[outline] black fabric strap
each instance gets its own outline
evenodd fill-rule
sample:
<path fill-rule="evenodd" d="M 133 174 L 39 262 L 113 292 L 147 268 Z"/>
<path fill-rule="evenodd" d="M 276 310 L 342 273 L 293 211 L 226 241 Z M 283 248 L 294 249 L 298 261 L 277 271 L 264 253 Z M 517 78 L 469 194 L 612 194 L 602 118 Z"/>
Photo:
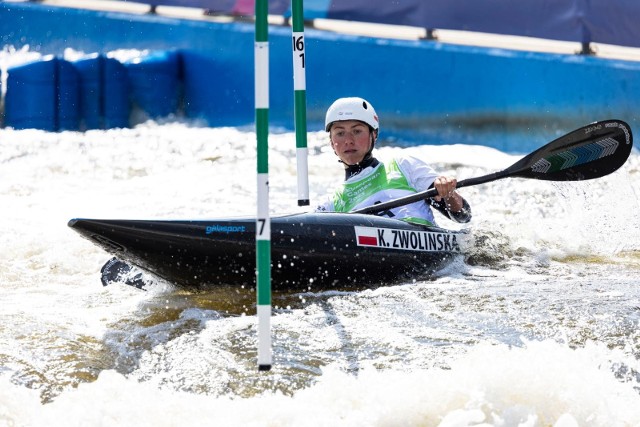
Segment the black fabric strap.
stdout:
<path fill-rule="evenodd" d="M 345 172 L 345 181 L 352 177 L 356 175 L 366 168 L 372 166 L 370 167 L 375 167 L 380 163 L 377 159 L 368 154 L 362 161 L 354 165 L 346 165 Z"/>
<path fill-rule="evenodd" d="M 463 198 L 463 206 L 461 210 L 456 212 L 450 210 L 447 206 L 444 200 L 439 201 L 439 202 L 432 198 L 425 201 L 428 203 L 434 208 L 452 220 L 459 223 L 468 223 L 472 217 L 471 210 L 470 206 L 467 201 Z"/>

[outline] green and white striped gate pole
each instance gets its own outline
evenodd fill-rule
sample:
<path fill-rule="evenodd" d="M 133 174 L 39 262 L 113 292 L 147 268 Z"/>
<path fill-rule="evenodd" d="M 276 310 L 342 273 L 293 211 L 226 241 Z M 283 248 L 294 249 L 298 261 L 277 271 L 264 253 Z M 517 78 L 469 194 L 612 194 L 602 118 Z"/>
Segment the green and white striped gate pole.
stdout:
<path fill-rule="evenodd" d="M 261 372 L 270 370 L 272 362 L 271 345 L 271 255 L 269 204 L 268 149 L 269 121 L 268 117 L 269 109 L 269 54 L 268 31 L 268 0 L 256 0 L 255 42 L 254 46 L 255 62 L 254 68 L 255 78 L 256 133 L 257 137 L 257 207 L 256 230 L 256 282 L 258 329 L 258 368 Z"/>
<path fill-rule="evenodd" d="M 306 93 L 305 56 L 304 24 L 303 15 L 303 0 L 292 0 L 292 16 L 293 20 L 292 29 L 293 58 L 294 80 L 294 105 L 296 140 L 296 149 L 298 188 L 298 206 L 306 206 L 310 204 L 309 195 L 308 170 L 307 127 L 306 118 Z"/>

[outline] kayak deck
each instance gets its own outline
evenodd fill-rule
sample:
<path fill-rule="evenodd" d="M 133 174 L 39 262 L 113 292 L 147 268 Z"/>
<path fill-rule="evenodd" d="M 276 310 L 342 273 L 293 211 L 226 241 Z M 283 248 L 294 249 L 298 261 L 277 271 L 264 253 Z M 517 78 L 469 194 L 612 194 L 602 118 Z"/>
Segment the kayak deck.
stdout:
<path fill-rule="evenodd" d="M 306 213 L 271 217 L 271 276 L 273 289 L 330 289 L 342 284 L 381 284 L 428 276 L 440 269 L 463 250 L 465 232 L 415 225 L 396 220 L 370 215 L 330 213 Z M 72 219 L 68 225 L 83 236 L 121 260 L 147 271 L 180 287 L 203 288 L 224 284 L 250 285 L 255 283 L 255 219 L 171 220 L 128 220 Z"/>

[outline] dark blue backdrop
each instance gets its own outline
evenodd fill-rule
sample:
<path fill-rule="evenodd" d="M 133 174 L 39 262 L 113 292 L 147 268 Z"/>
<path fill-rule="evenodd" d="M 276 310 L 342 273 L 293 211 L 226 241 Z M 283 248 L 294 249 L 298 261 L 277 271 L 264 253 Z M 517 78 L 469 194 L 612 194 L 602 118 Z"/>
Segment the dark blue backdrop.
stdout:
<path fill-rule="evenodd" d="M 587 43 L 593 42 L 626 46 L 640 47 L 640 1 L 634 0 L 414 0 L 305 0 L 304 5 L 305 19 L 322 18 L 403 25 L 432 29 L 462 30 L 533 37 Z M 252 15 L 255 0 L 141 0 L 154 5 L 170 5 L 200 7 L 213 12 L 236 15 Z M 271 14 L 288 16 L 290 12 L 290 0 L 269 0 L 269 10 Z"/>

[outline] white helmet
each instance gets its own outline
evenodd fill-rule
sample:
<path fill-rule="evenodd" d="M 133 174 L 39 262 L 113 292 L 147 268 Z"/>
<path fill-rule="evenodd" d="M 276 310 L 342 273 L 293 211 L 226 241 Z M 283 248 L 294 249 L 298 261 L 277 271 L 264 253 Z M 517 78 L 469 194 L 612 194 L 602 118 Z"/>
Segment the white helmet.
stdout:
<path fill-rule="evenodd" d="M 362 98 L 357 97 L 339 98 L 331 105 L 327 111 L 325 121 L 325 129 L 328 133 L 332 124 L 337 121 L 356 120 L 361 121 L 369 125 L 375 130 L 379 130 L 379 119 L 372 105 Z"/>

